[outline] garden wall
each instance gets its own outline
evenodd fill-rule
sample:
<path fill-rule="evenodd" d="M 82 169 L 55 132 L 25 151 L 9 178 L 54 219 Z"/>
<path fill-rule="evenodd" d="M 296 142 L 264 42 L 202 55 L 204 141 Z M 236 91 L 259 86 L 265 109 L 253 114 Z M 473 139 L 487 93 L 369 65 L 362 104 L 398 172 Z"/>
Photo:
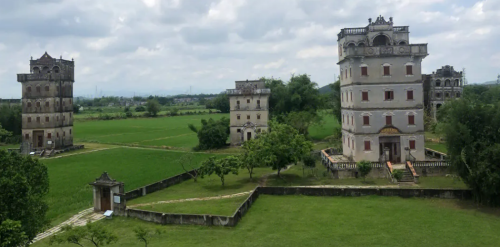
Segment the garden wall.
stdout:
<path fill-rule="evenodd" d="M 195 174 L 196 170 L 193 170 L 191 171 L 174 176 L 157 182 L 141 187 L 125 193 L 125 198 L 126 200 L 130 200 L 147 195 L 148 194 L 164 189 L 173 185 L 178 184 L 186 180 L 193 178 L 190 176 Z"/>

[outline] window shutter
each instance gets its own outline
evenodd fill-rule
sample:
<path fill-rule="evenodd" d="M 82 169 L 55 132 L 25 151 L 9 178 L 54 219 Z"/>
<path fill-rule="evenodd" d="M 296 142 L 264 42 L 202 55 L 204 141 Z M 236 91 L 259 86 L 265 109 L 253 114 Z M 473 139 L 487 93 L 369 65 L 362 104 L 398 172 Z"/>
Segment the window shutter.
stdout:
<path fill-rule="evenodd" d="M 363 76 L 367 76 L 368 75 L 367 71 L 367 67 L 361 67 L 361 75 Z"/>
<path fill-rule="evenodd" d="M 368 101 L 368 92 L 362 92 L 362 100 L 364 101 Z"/>
<path fill-rule="evenodd" d="M 409 75 L 413 75 L 413 72 L 412 67 L 414 66 L 410 65 L 407 65 L 406 68 L 406 74 Z"/>
<path fill-rule="evenodd" d="M 370 141 L 364 141 L 364 147 L 365 151 L 367 151 L 371 150 Z"/>
<path fill-rule="evenodd" d="M 353 98 L 352 94 L 353 96 L 352 92 L 351 90 L 350 95 L 350 99 L 352 103 Z"/>
<path fill-rule="evenodd" d="M 414 125 L 414 115 L 409 115 L 408 118 L 408 124 L 410 125 Z"/>
<path fill-rule="evenodd" d="M 352 141 L 352 149 L 355 149 L 354 140 L 353 138 Z"/>
<path fill-rule="evenodd" d="M 414 150 L 415 148 L 416 150 L 415 145 L 415 140 L 410 140 L 409 143 L 410 149 Z"/>
<path fill-rule="evenodd" d="M 349 76 L 352 77 L 352 68 L 349 68 Z"/>
<path fill-rule="evenodd" d="M 386 116 L 386 125 L 392 125 L 392 116 Z"/>
<path fill-rule="evenodd" d="M 384 66 L 384 76 L 389 76 L 390 74 L 390 67 L 388 66 Z"/>
<path fill-rule="evenodd" d="M 370 125 L 369 120 L 369 116 L 363 116 L 363 125 Z"/>
<path fill-rule="evenodd" d="M 412 90 L 408 90 L 407 93 L 407 100 L 413 100 L 413 91 Z"/>

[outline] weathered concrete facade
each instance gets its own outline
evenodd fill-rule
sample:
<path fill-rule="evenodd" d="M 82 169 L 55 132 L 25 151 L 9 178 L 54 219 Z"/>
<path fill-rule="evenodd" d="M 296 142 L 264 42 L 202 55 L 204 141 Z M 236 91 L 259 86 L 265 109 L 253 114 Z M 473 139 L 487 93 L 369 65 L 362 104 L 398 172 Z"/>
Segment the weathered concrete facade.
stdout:
<path fill-rule="evenodd" d="M 74 72 L 74 61 L 70 61 L 61 59 L 55 59 L 46 53 L 39 59 L 36 60 L 30 59 L 30 74 L 17 74 L 18 82 L 22 82 L 22 131 L 23 141 L 31 143 L 34 149 L 59 149 L 73 145 L 73 94 Z"/>
<path fill-rule="evenodd" d="M 455 71 L 453 66 L 447 65 L 439 69 L 438 69 L 430 75 L 424 75 L 424 79 L 426 77 L 430 79 L 424 83 L 428 83 L 427 89 L 426 93 L 429 100 L 427 107 L 431 115 L 436 119 L 436 112 L 446 101 L 462 97 L 463 93 L 463 88 L 464 84 L 462 71 Z"/>
<path fill-rule="evenodd" d="M 271 91 L 265 87 L 264 82 L 259 80 L 251 81 L 235 81 L 236 89 L 228 89 L 226 93 L 229 95 L 230 105 L 230 135 L 231 145 L 240 145 L 245 141 L 253 138 L 263 131 L 267 131 L 269 114 L 268 103 Z"/>
<path fill-rule="evenodd" d="M 370 18 L 368 27 L 358 28 L 344 28 L 338 35 L 341 90 L 343 148 L 343 155 L 357 161 L 363 160 L 374 161 L 391 161 L 398 164 L 409 158 L 409 153 L 418 160 L 423 160 L 425 156 L 424 152 L 423 89 L 422 85 L 421 62 L 427 55 L 427 44 L 410 44 L 408 26 L 393 26 L 392 18 L 387 22 L 381 15 L 374 23 Z"/>

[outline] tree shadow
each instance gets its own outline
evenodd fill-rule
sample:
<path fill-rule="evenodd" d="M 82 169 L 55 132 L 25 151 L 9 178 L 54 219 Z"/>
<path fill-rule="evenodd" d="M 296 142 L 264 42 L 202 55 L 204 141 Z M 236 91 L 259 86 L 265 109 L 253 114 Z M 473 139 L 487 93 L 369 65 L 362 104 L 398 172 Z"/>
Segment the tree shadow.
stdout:
<path fill-rule="evenodd" d="M 460 209 L 465 210 L 471 210 L 490 215 L 500 218 L 500 208 L 498 207 L 492 207 L 479 204 L 471 200 L 455 200 L 453 205 Z"/>

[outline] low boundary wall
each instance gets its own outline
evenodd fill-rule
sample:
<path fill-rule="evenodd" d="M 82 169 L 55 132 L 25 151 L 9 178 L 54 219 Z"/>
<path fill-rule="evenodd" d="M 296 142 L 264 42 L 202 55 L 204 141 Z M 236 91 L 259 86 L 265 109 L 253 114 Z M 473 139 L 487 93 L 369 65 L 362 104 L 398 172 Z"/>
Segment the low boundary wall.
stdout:
<path fill-rule="evenodd" d="M 397 196 L 405 198 L 414 197 L 431 198 L 472 200 L 472 194 L 470 190 L 456 189 L 413 189 L 391 188 L 327 188 L 305 187 L 257 187 L 236 210 L 232 216 L 207 215 L 193 214 L 173 214 L 126 208 L 126 200 L 115 209 L 118 215 L 135 218 L 160 224 L 193 225 L 234 227 L 236 226 L 260 195 L 295 195 L 318 196 L 366 196 L 370 195 L 387 196 Z M 125 193 L 119 195 L 125 197 Z"/>
<path fill-rule="evenodd" d="M 178 184 L 186 180 L 193 178 L 190 176 L 195 174 L 196 170 L 193 170 L 188 172 L 184 173 L 165 179 L 148 185 L 132 190 L 125 193 L 125 198 L 126 200 L 130 200 L 147 195 L 148 194 L 161 190 L 173 185 Z"/>

